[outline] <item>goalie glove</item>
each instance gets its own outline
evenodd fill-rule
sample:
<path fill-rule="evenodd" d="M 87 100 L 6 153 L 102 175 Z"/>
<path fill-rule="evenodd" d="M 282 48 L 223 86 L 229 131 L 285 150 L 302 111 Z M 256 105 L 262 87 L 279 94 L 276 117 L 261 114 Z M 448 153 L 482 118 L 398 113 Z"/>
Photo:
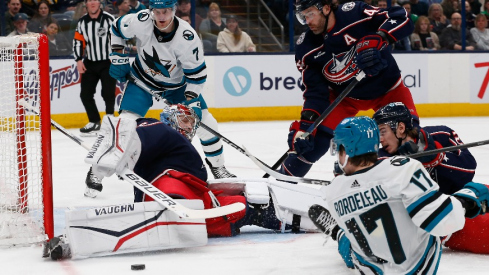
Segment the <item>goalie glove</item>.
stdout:
<path fill-rule="evenodd" d="M 136 131 L 137 124 L 135 120 L 124 118 L 117 118 L 110 116 L 105 116 L 102 121 L 102 125 L 97 139 L 85 159 L 85 162 L 92 165 L 92 172 L 98 177 L 108 177 L 115 173 L 120 173 L 125 168 L 133 169 L 138 159 L 141 152 L 141 142 Z"/>
<path fill-rule="evenodd" d="M 126 76 L 130 73 L 129 55 L 116 52 L 112 52 L 109 57 L 111 64 L 109 70 L 109 74 L 115 79 L 121 82 L 125 82 L 127 81 Z"/>
<path fill-rule="evenodd" d="M 364 71 L 366 75 L 370 76 L 374 76 L 378 74 L 381 70 L 385 69 L 388 65 L 386 60 L 381 56 L 381 51 L 388 45 L 379 34 L 365 36 L 359 40 L 356 46 L 356 51 L 355 62 L 360 69 Z"/>
<path fill-rule="evenodd" d="M 479 183 L 469 182 L 460 190 L 452 195 L 461 201 L 463 206 L 466 210 L 465 217 L 470 218 L 474 218 L 479 215 L 484 215 L 486 212 L 486 208 L 488 203 L 489 197 L 489 190 L 487 186 Z"/>
<path fill-rule="evenodd" d="M 202 112 L 201 108 L 200 97 L 195 93 L 190 91 L 186 91 L 184 94 L 187 99 L 187 100 L 183 102 L 183 104 L 193 109 L 196 115 L 198 116 L 200 122 L 202 119 Z"/>

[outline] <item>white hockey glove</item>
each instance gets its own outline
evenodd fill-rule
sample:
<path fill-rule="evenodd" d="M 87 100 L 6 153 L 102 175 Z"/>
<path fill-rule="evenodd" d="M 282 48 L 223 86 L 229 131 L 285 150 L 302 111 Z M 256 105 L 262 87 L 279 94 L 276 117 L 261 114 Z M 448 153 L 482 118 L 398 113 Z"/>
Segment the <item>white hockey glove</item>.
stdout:
<path fill-rule="evenodd" d="M 98 177 L 108 177 L 115 173 L 119 173 L 125 168 L 133 169 L 141 153 L 141 142 L 136 131 L 137 124 L 135 120 L 125 118 L 105 116 L 102 121 L 101 128 L 97 139 L 85 159 L 85 162 L 92 165 L 92 172 Z"/>

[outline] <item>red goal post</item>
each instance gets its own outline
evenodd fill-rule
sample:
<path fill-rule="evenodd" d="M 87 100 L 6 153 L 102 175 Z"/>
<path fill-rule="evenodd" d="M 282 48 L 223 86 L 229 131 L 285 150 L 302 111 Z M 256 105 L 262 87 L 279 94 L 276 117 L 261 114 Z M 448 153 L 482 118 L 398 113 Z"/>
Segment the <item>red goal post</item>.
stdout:
<path fill-rule="evenodd" d="M 42 34 L 29 34 L 20 36 L 0 37 L 0 247 L 7 247 L 40 243 L 53 237 L 54 232 L 52 184 L 50 105 L 49 49 L 47 37 Z M 27 111 L 17 102 L 23 99 L 40 109 L 40 115 L 38 116 Z"/>

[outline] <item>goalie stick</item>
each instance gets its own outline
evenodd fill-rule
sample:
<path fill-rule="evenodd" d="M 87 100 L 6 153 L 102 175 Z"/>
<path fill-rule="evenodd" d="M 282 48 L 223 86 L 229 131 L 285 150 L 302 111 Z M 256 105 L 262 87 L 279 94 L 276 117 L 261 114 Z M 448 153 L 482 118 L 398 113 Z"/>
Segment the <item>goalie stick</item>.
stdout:
<path fill-rule="evenodd" d="M 305 138 L 309 136 L 324 120 L 333 110 L 353 89 L 365 76 L 365 72 L 361 71 L 360 72 L 345 89 L 345 90 L 338 95 L 338 96 L 328 107 L 315 121 L 307 130 L 300 138 Z M 289 151 L 286 151 L 282 156 L 271 168 L 274 170 L 278 168 L 283 162 L 287 158 Z M 266 178 L 270 175 L 267 173 L 262 177 Z"/>
<path fill-rule="evenodd" d="M 291 182 L 296 182 L 312 184 L 321 185 L 328 185 L 332 182 L 328 181 L 315 179 L 311 179 L 299 177 L 290 176 L 282 174 L 274 170 L 270 167 L 255 157 L 243 146 L 245 154 L 260 168 L 264 171 L 278 180 L 286 181 Z"/>
<path fill-rule="evenodd" d="M 169 196 L 127 168 L 117 175 L 121 177 L 126 181 L 130 183 L 137 188 L 171 211 L 175 213 L 181 218 L 196 219 L 205 219 L 225 216 L 245 209 L 245 205 L 241 203 L 235 203 L 220 207 L 210 209 L 196 210 L 185 207 L 174 200 Z M 91 147 L 86 142 L 67 131 L 63 126 L 51 119 L 51 125 L 68 137 L 84 148 L 90 151 Z M 19 100 L 19 104 L 29 111 L 39 116 L 39 110 L 23 99 Z"/>

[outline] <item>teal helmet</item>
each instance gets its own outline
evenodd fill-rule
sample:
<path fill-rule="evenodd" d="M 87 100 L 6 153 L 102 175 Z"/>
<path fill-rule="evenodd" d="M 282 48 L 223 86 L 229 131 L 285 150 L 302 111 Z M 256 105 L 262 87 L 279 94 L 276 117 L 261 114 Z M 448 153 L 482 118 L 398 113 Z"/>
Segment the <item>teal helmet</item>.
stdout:
<path fill-rule="evenodd" d="M 177 2 L 177 0 L 149 0 L 149 8 L 152 9 L 157 9 L 170 8 L 174 8 Z"/>
<path fill-rule="evenodd" d="M 341 145 L 345 148 L 346 153 L 348 157 L 352 157 L 370 153 L 377 153 L 379 149 L 380 138 L 378 127 L 374 120 L 365 116 L 353 117 L 344 119 L 336 128 L 334 132 L 333 146 L 332 150 L 338 152 Z"/>

